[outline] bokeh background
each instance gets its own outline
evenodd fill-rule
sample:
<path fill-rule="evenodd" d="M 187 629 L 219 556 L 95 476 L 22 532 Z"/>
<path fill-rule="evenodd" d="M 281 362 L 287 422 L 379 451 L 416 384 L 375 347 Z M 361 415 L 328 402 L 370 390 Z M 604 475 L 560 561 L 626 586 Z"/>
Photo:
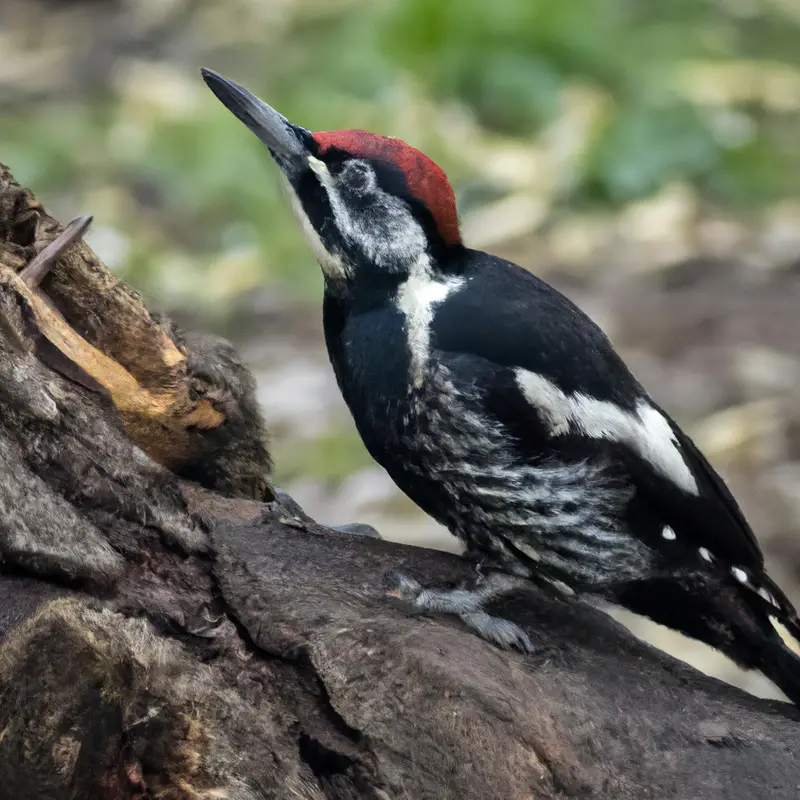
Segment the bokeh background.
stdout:
<path fill-rule="evenodd" d="M 800 602 L 800 36 L 798 0 L 491 0 L 1 0 L 0 5 L 0 158 L 61 219 L 92 212 L 96 220 L 87 238 L 107 264 L 144 293 L 153 306 L 233 339 L 258 375 L 262 402 L 273 432 L 279 482 L 322 522 L 372 522 L 389 538 L 455 550 L 454 540 L 407 501 L 365 454 L 336 389 L 321 341 L 321 277 L 279 194 L 275 171 L 262 147 L 206 90 L 197 69 L 208 65 L 246 85 L 309 129 L 364 128 L 404 138 L 440 162 L 456 186 L 466 243 L 516 260 L 563 290 L 603 326 L 656 399 L 685 427 L 731 484 L 764 544 L 772 574 Z M 707 671 L 766 695 L 777 693 L 758 676 L 741 674 L 721 656 L 662 629 L 622 615 L 634 631 Z"/>

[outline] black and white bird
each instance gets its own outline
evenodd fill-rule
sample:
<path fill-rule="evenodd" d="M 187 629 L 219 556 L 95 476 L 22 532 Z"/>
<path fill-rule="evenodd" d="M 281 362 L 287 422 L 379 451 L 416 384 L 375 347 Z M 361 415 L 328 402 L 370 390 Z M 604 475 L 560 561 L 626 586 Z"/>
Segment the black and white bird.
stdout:
<path fill-rule="evenodd" d="M 777 619 L 797 638 L 800 624 L 794 607 L 767 574 L 757 539 L 728 488 L 697 448 L 636 380 L 602 331 L 568 299 L 529 272 L 499 257 L 465 247 L 461 240 L 454 193 L 444 172 L 425 155 L 399 140 L 360 131 L 312 132 L 293 124 L 247 90 L 213 72 L 203 70 L 205 82 L 224 105 L 267 145 L 283 176 L 299 223 L 325 275 L 324 330 L 330 358 L 342 393 L 368 451 L 410 498 L 501 573 L 472 591 L 424 589 L 409 578 L 398 578 L 398 588 L 420 608 L 457 614 L 482 635 L 502 644 L 531 648 L 530 636 L 513 624 L 484 613 L 483 605 L 513 584 L 510 575 L 544 581 L 564 592 L 597 594 L 717 648 L 745 668 L 759 669 L 800 705 L 800 660 L 784 643 L 770 620 Z"/>

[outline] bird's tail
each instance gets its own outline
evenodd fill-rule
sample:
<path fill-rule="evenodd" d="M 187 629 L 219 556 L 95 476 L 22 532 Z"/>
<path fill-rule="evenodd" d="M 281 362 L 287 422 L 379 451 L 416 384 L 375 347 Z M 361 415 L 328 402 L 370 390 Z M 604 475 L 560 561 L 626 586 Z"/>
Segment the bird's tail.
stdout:
<path fill-rule="evenodd" d="M 765 599 L 764 589 L 769 602 L 761 607 L 768 614 L 768 619 L 764 626 L 763 658 L 759 668 L 767 678 L 777 685 L 792 702 L 800 706 L 800 655 L 793 651 L 772 623 L 773 619 L 781 625 L 798 646 L 800 646 L 800 621 L 796 609 L 780 588 L 764 573 L 761 577 L 762 590 L 759 594 L 760 599 Z"/>
<path fill-rule="evenodd" d="M 759 667 L 761 672 L 770 680 L 796 705 L 800 706 L 800 657 L 788 647 L 775 631 L 765 642 L 763 648 L 763 659 Z"/>
<path fill-rule="evenodd" d="M 793 702 L 800 707 L 800 658 L 784 641 L 770 619 L 775 619 L 785 627 L 790 636 L 800 643 L 800 621 L 791 603 L 774 583 L 764 576 L 764 585 L 769 588 L 770 599 L 725 582 L 710 585 L 704 579 L 683 581 L 657 579 L 628 585 L 617 599 L 622 605 L 633 611 L 708 644 L 724 653 L 743 668 L 759 670 Z"/>

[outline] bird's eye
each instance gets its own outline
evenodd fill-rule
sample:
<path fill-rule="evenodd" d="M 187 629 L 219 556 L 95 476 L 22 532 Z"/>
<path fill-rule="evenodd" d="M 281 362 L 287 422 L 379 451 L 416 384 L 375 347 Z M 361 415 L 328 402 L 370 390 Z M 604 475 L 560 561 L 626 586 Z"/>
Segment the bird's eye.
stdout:
<path fill-rule="evenodd" d="M 342 172 L 342 178 L 350 189 L 355 192 L 362 193 L 369 191 L 372 187 L 374 183 L 374 176 L 369 165 L 361 161 L 351 161 L 345 167 Z"/>

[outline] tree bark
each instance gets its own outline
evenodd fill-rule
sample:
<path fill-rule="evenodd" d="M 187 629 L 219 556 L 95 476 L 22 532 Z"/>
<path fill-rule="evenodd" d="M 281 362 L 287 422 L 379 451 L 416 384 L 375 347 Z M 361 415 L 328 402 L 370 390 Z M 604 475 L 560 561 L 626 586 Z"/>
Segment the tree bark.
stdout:
<path fill-rule="evenodd" d="M 786 800 L 800 796 L 800 715 L 792 705 L 760 700 L 712 679 L 640 642 L 607 616 L 581 603 L 553 600 L 532 588 L 501 601 L 496 611 L 524 626 L 539 645 L 535 656 L 502 651 L 466 632 L 456 620 L 415 615 L 386 595 L 386 574 L 397 567 L 429 585 L 470 583 L 474 569 L 458 556 L 325 530 L 271 491 L 269 459 L 250 375 L 223 341 L 181 331 L 148 313 L 138 295 L 113 277 L 84 243 L 73 245 L 37 285 L 24 270 L 62 228 L 4 169 L 0 178 L 0 607 L 0 798 L 236 798 L 413 798 L 417 799 L 704 798 Z"/>

